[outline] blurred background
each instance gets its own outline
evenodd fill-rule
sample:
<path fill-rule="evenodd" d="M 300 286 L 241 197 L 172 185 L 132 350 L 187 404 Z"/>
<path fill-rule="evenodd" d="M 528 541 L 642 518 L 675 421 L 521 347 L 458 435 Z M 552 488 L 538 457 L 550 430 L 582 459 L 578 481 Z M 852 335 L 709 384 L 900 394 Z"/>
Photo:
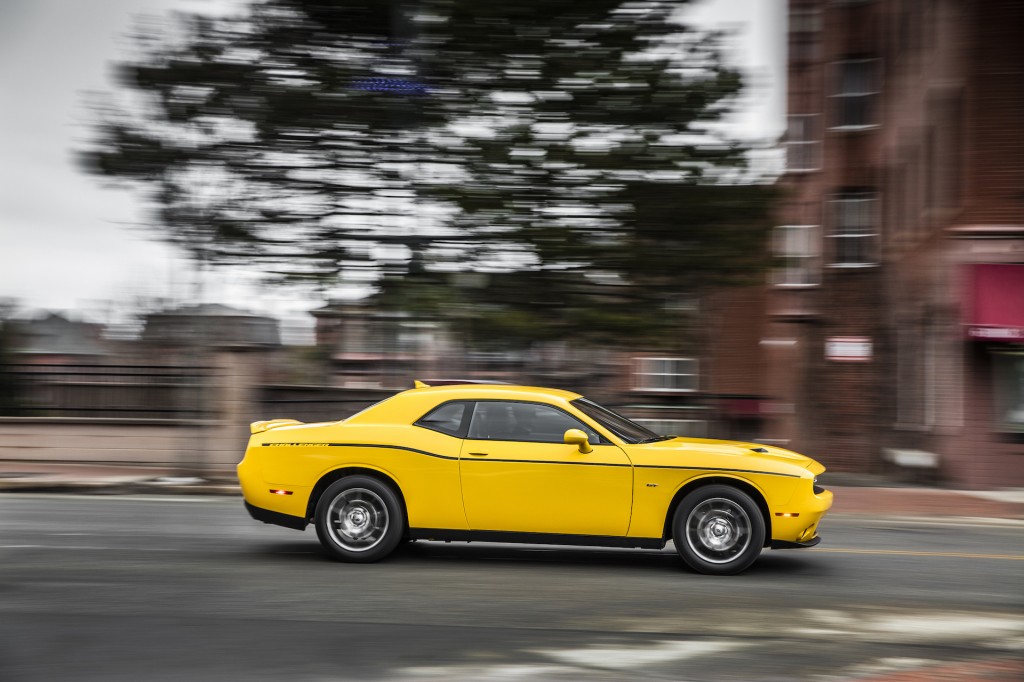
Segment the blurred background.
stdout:
<path fill-rule="evenodd" d="M 587 394 L 664 434 L 762 441 L 806 452 L 837 473 L 900 477 L 957 488 L 1024 487 L 1024 66 L 1018 38 L 1024 6 L 1011 0 L 830 0 L 579 1 L 157 0 L 74 3 L 57 0 L 8 0 L 0 6 L 0 222 L 6 255 L 0 278 L 0 461 L 99 462 L 163 467 L 229 481 L 252 420 L 280 417 L 334 421 L 421 379 L 473 379 L 549 385 Z"/>

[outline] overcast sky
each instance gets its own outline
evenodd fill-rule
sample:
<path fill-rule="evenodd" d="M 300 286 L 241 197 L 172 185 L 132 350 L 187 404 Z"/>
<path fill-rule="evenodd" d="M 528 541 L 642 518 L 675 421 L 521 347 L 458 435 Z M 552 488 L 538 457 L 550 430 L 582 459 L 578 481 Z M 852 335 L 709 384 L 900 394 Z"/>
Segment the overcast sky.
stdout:
<path fill-rule="evenodd" d="M 223 11 L 227 0 L 0 0 L 0 235 L 5 256 L 0 271 L 0 298 L 17 298 L 24 307 L 73 311 L 100 322 L 111 303 L 122 306 L 138 295 L 184 299 L 195 291 L 195 276 L 179 254 L 157 241 L 141 226 L 144 216 L 139 201 L 128 191 L 102 188 L 97 178 L 83 174 L 74 164 L 73 153 L 88 136 L 85 92 L 111 89 L 110 64 L 125 55 L 127 33 L 138 15 L 213 8 Z M 696 24 L 736 29 L 738 38 L 730 59 L 744 70 L 753 87 L 735 126 L 744 137 L 770 139 L 782 133 L 784 114 L 784 0 L 705 0 L 695 3 L 691 15 Z M 228 276 L 208 276 L 202 288 L 203 299 L 296 320 L 319 302 L 302 300 L 288 292 L 260 291 L 260 305 L 253 304 L 253 287 L 245 283 L 246 273 L 235 272 Z"/>

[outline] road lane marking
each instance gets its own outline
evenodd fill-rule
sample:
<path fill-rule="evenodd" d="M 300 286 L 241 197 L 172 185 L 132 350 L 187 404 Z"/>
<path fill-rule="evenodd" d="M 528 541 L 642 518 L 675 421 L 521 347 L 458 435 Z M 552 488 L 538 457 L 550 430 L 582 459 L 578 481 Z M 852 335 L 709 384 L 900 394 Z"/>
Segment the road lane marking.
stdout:
<path fill-rule="evenodd" d="M 722 640 L 697 640 L 693 641 L 663 641 L 639 645 L 609 646 L 601 646 L 571 649 L 551 649 L 533 650 L 532 653 L 539 654 L 579 668 L 626 669 L 636 669 L 643 666 L 676 662 L 702 656 L 713 655 L 751 646 L 751 643 Z"/>
<path fill-rule="evenodd" d="M 912 556 L 940 557 L 982 559 L 1009 560 L 1024 561 L 1024 555 L 1013 555 L 978 553 L 947 552 L 901 550 L 836 548 L 815 548 L 813 552 L 877 555 Z"/>

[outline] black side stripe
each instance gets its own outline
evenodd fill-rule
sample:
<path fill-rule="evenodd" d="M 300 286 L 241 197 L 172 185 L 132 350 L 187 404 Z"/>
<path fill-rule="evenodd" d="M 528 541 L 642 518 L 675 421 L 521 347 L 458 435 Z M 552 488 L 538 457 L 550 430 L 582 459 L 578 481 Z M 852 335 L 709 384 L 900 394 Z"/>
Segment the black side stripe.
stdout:
<path fill-rule="evenodd" d="M 535 464 L 571 465 L 584 466 L 630 467 L 633 465 L 626 463 L 581 462 L 563 461 L 529 460 L 493 459 L 489 457 L 481 457 L 472 459 L 463 458 L 463 461 L 470 462 L 493 462 L 512 463 Z"/>
<path fill-rule="evenodd" d="M 288 443 L 263 443 L 262 446 L 317 446 L 340 447 L 351 447 L 370 448 L 387 449 L 407 451 L 439 459 L 458 461 L 459 457 L 452 457 L 407 447 L 392 445 L 372 444 L 350 443 L 333 443 L 319 442 L 313 443 L 292 442 Z"/>
<path fill-rule="evenodd" d="M 800 475 L 757 470 L 750 470 L 730 468 L 703 467 L 660 465 L 635 465 L 639 469 L 663 469 L 684 470 L 707 471 L 715 471 L 741 473 L 746 473 L 786 477 L 800 478 Z"/>
<path fill-rule="evenodd" d="M 486 462 L 565 465 L 621 467 L 632 467 L 638 469 L 659 469 L 726 472 L 756 474 L 785 477 L 800 478 L 800 475 L 765 471 L 727 468 L 661 465 L 635 465 L 618 463 L 580 462 L 536 460 L 521 460 L 478 458 L 471 459 L 463 458 L 463 462 Z M 262 443 L 264 447 L 281 446 L 316 446 L 373 448 L 406 451 L 444 460 L 459 461 L 461 458 L 442 455 L 404 446 L 377 444 L 313 442 L 282 442 L 278 443 Z"/>

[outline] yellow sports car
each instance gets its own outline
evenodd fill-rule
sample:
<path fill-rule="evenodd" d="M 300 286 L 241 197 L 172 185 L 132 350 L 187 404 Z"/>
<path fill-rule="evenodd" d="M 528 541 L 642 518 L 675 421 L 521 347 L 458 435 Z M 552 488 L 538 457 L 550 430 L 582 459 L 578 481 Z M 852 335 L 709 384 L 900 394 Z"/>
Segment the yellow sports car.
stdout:
<path fill-rule="evenodd" d="M 825 467 L 810 458 L 779 448 L 741 442 L 661 436 L 571 391 L 507 385 L 427 385 L 417 382 L 417 387 L 397 394 L 339 422 L 307 424 L 285 418 L 252 423 L 249 445 L 237 469 L 247 509 L 254 519 L 301 530 L 313 522 L 326 552 L 343 561 L 368 562 L 384 558 L 404 540 L 462 540 L 651 548 L 662 548 L 670 538 L 686 564 L 704 574 L 734 574 L 751 566 L 763 547 L 782 548 L 810 547 L 818 543 L 817 527 L 832 503 L 832 493 L 817 486 L 816 477 Z"/>

